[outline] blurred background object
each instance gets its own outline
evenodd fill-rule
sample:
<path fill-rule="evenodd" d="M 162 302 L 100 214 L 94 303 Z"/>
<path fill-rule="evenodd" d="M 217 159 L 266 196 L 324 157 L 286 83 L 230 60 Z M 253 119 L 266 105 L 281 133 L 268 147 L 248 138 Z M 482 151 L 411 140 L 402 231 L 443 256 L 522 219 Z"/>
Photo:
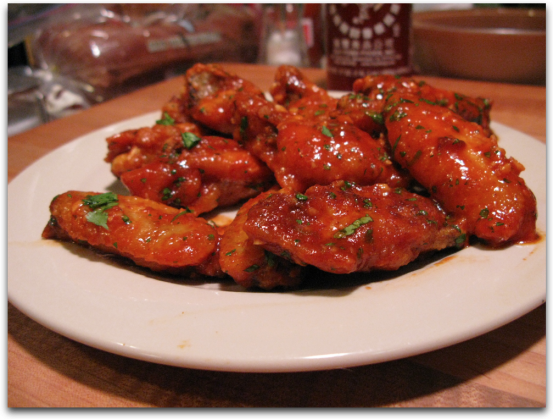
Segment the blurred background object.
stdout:
<path fill-rule="evenodd" d="M 307 49 L 308 61 L 308 66 L 316 68 L 325 68 L 325 53 L 324 36 L 323 13 L 323 5 L 319 3 L 306 3 L 304 6 L 304 11 L 302 19 L 302 25 Z"/>
<path fill-rule="evenodd" d="M 309 65 L 309 60 L 305 35 L 302 20 L 304 16 L 304 4 L 263 4 L 262 27 L 259 50 L 258 62 L 262 64 L 275 65 L 292 65 L 298 67 L 305 67 Z"/>
<path fill-rule="evenodd" d="M 324 37 L 326 28 L 324 13 L 331 5 L 318 3 L 290 4 L 44 4 L 10 3 L 8 7 L 8 134 L 12 135 L 53 119 L 62 117 L 145 86 L 182 74 L 196 62 L 229 62 L 283 64 L 333 69 Z M 414 63 L 404 66 L 420 74 L 530 84 L 545 84 L 545 4 L 406 3 L 412 8 L 411 45 Z M 359 8 L 358 4 L 339 4 L 344 8 L 350 7 Z M 385 42 L 398 42 L 398 37 L 388 37 Z M 392 69 L 397 75 L 408 71 Z M 365 9 L 376 5 L 364 4 Z"/>
<path fill-rule="evenodd" d="M 544 85 L 546 80 L 546 31 L 545 4 L 478 4 L 464 10 L 449 10 L 445 8 L 419 11 L 413 15 L 414 44 L 414 58 L 416 72 L 420 74 L 500 82 Z"/>
<path fill-rule="evenodd" d="M 413 12 L 429 11 L 448 10 L 461 10 L 470 9 L 476 6 L 472 3 L 413 3 Z"/>
<path fill-rule="evenodd" d="M 20 128 L 31 127 L 48 120 L 58 118 L 87 107 L 177 75 L 182 74 L 196 62 L 236 62 L 253 63 L 257 61 L 260 7 L 255 5 L 199 4 L 124 4 L 9 4 L 8 9 L 9 107 L 9 125 L 15 134 Z M 26 96 L 26 104 L 36 106 L 36 114 L 25 123 L 19 123 L 19 115 L 31 116 L 30 107 L 24 112 L 21 100 L 23 92 Z M 22 91 L 22 77 L 33 87 Z"/>
<path fill-rule="evenodd" d="M 395 3 L 391 4 L 339 4 L 325 4 L 325 40 L 327 48 L 327 76 L 328 88 L 334 90 L 350 90 L 355 80 L 370 74 L 410 75 L 412 71 L 412 58 L 411 23 L 412 5 Z"/>
<path fill-rule="evenodd" d="M 36 34 L 31 44 L 32 60 L 37 67 L 69 77 L 80 83 L 89 100 L 99 102 L 135 89 L 140 86 L 182 73 L 194 63 L 200 61 L 226 61 L 255 62 L 257 47 L 254 18 L 247 7 L 209 4 L 188 4 L 136 4 L 76 5 L 52 17 Z"/>

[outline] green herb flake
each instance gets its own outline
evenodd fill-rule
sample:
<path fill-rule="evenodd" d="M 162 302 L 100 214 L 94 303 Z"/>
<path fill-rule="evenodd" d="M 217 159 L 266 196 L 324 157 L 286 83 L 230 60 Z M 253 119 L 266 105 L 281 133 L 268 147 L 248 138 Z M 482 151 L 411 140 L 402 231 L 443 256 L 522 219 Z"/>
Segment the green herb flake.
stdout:
<path fill-rule="evenodd" d="M 185 214 L 193 212 L 193 211 L 188 208 L 185 209 L 185 210 L 175 215 L 171 221 L 172 222 L 176 220 L 179 217 Z"/>
<path fill-rule="evenodd" d="M 422 151 L 420 150 L 418 150 L 413 157 L 413 159 L 412 160 L 408 162 L 408 166 L 412 166 L 421 156 L 422 155 Z"/>
<path fill-rule="evenodd" d="M 307 201 L 308 199 L 309 198 L 305 195 L 298 193 L 296 195 L 296 199 L 298 199 L 300 201 Z"/>
<path fill-rule="evenodd" d="M 201 138 L 192 133 L 188 132 L 181 134 L 184 147 L 190 150 L 191 149 L 198 144 L 201 140 Z"/>
<path fill-rule="evenodd" d="M 166 112 L 163 113 L 163 118 L 159 120 L 156 121 L 156 124 L 162 125 L 166 125 L 166 126 L 175 124 L 175 120 Z"/>
<path fill-rule="evenodd" d="M 81 201 L 92 209 L 97 209 L 99 208 L 104 209 L 108 209 L 118 204 L 118 198 L 116 194 L 112 192 L 102 194 L 94 195 L 88 195 Z"/>
<path fill-rule="evenodd" d="M 334 238 L 343 238 L 350 235 L 354 234 L 357 229 L 363 225 L 373 221 L 373 220 L 368 214 L 364 217 L 360 218 L 356 220 L 351 224 L 338 232 L 334 236 Z"/>
<path fill-rule="evenodd" d="M 249 272 L 247 273 L 253 272 L 259 269 L 259 266 L 255 264 L 248 267 L 249 268 L 244 269 L 244 272 Z"/>
<path fill-rule="evenodd" d="M 394 144 L 392 148 L 392 156 L 395 155 L 395 151 L 398 144 L 401 138 L 401 134 L 400 134 Z"/>
<path fill-rule="evenodd" d="M 240 121 L 240 134 L 243 135 L 247 129 L 249 125 L 249 122 L 247 116 L 243 116 Z"/>
<path fill-rule="evenodd" d="M 455 243 L 457 247 L 461 247 L 464 243 L 466 239 L 466 234 L 464 233 L 460 235 L 455 239 Z"/>
<path fill-rule="evenodd" d="M 389 121 L 392 122 L 398 121 L 407 116 L 407 113 L 403 112 L 402 110 L 398 109 L 390 116 Z"/>
<path fill-rule="evenodd" d="M 321 131 L 323 135 L 333 138 L 334 136 L 330 130 L 325 126 L 323 126 Z"/>
<path fill-rule="evenodd" d="M 110 192 L 102 194 L 85 196 L 87 197 L 81 201 L 93 211 L 87 213 L 86 218 L 89 222 L 109 230 L 107 225 L 108 215 L 105 211 L 119 204 L 117 194 Z"/>
<path fill-rule="evenodd" d="M 108 214 L 102 210 L 94 210 L 96 211 L 89 212 L 86 216 L 87 221 L 104 228 L 109 231 L 108 225 L 107 227 Z"/>
<path fill-rule="evenodd" d="M 484 218 L 488 217 L 489 213 L 489 210 L 487 208 L 480 210 L 480 215 L 483 219 Z"/>
<path fill-rule="evenodd" d="M 384 123 L 384 119 L 382 115 L 382 114 L 375 112 L 367 111 L 366 114 L 367 115 L 376 123 L 380 125 L 383 125 Z"/>
<path fill-rule="evenodd" d="M 230 256 L 237 251 L 235 250 L 237 249 L 232 249 L 232 250 L 228 252 L 224 255 L 229 256 Z"/>

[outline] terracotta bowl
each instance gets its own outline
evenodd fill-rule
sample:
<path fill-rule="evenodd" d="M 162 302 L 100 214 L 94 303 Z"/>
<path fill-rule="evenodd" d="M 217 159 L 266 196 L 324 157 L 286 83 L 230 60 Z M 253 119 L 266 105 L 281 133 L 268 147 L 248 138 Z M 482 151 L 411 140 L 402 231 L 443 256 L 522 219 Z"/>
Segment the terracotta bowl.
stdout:
<path fill-rule="evenodd" d="M 428 75 L 524 84 L 545 84 L 546 74 L 546 19 L 545 10 L 492 8 L 449 11 L 419 12 L 413 14 L 414 60 L 418 72 Z"/>

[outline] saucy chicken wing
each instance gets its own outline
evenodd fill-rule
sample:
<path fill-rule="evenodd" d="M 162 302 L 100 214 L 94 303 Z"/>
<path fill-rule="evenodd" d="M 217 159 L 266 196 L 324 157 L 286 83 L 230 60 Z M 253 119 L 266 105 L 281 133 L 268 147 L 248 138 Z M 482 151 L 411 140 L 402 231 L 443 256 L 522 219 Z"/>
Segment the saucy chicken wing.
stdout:
<path fill-rule="evenodd" d="M 448 108 L 466 120 L 481 125 L 483 133 L 489 136 L 491 134 L 490 125 L 490 111 L 492 104 L 488 99 L 482 98 L 474 98 L 455 92 L 436 88 L 422 81 L 417 81 L 407 77 L 398 77 L 390 75 L 380 75 L 378 76 L 369 76 L 355 81 L 352 88 L 358 100 L 361 94 L 366 102 L 372 103 L 368 107 L 372 112 L 374 107 L 381 106 L 381 112 L 383 109 L 389 96 L 394 93 L 407 95 L 418 96 L 419 100 L 431 104 Z"/>
<path fill-rule="evenodd" d="M 258 287 L 267 290 L 277 288 L 292 288 L 298 286 L 302 280 L 305 272 L 303 268 L 254 244 L 253 239 L 249 238 L 243 228 L 248 216 L 248 212 L 252 206 L 272 193 L 277 191 L 263 193 L 247 202 L 240 208 L 231 224 L 226 227 L 221 243 L 219 261 L 222 270 L 227 274 L 232 277 L 235 282 L 247 288 Z"/>
<path fill-rule="evenodd" d="M 50 204 L 51 217 L 41 236 L 46 239 L 57 239 L 73 241 L 80 244 L 84 243 L 103 252 L 119 255 L 129 259 L 138 265 L 152 270 L 176 274 L 183 274 L 195 271 L 219 276 L 221 272 L 217 269 L 219 236 L 217 229 L 201 218 L 195 217 L 186 212 L 142 198 L 117 195 L 109 192 L 103 194 L 74 191 L 69 191 L 55 197 Z"/>
<path fill-rule="evenodd" d="M 198 136 L 199 128 L 193 124 L 181 124 L 173 125 L 159 123 L 152 127 L 126 131 L 108 138 L 108 154 L 105 160 L 111 163 L 112 173 L 117 176 L 133 195 L 181 208 L 188 207 L 197 214 L 210 211 L 217 207 L 233 205 L 241 200 L 249 198 L 266 189 L 274 183 L 274 177 L 266 165 L 232 139 L 210 136 Z"/>
<path fill-rule="evenodd" d="M 247 220 L 243 228 L 255 245 L 261 246 L 271 252 L 301 265 L 311 265 L 328 272 L 343 274 L 375 270 L 394 270 L 416 259 L 421 253 L 465 244 L 465 237 L 456 226 L 448 225 L 446 214 L 430 199 L 408 192 L 401 188 L 392 188 L 387 185 L 357 186 L 345 181 L 339 181 L 326 186 L 312 186 L 303 195 L 289 189 L 275 193 L 260 201 L 249 210 Z"/>
<path fill-rule="evenodd" d="M 235 75 L 227 72 L 217 65 L 213 64 L 206 65 L 202 64 L 196 64 L 186 72 L 184 87 L 181 98 L 184 107 L 192 119 L 203 125 L 220 133 L 231 135 L 235 127 L 232 119 L 234 112 L 234 96 L 238 91 L 246 92 L 252 96 L 263 96 L 263 92 L 254 84 Z"/>
<path fill-rule="evenodd" d="M 111 164 L 111 171 L 118 178 L 125 172 L 139 168 L 146 164 L 150 163 L 161 157 L 177 153 L 184 148 L 183 141 L 184 136 L 191 134 L 198 136 L 204 135 L 202 129 L 193 123 L 173 124 L 175 122 L 166 118 L 151 127 L 144 127 L 139 129 L 127 130 L 109 137 L 106 139 L 108 146 L 108 151 L 105 161 Z"/>
<path fill-rule="evenodd" d="M 388 146 L 385 140 L 376 140 L 339 115 L 333 116 L 324 115 L 310 116 L 295 115 L 285 111 L 273 103 L 261 98 L 252 98 L 244 94 L 237 94 L 235 99 L 236 105 L 235 120 L 243 121 L 236 135 L 250 151 L 266 163 L 274 173 L 277 181 L 281 187 L 288 187 L 301 192 L 313 185 L 325 185 L 337 180 L 343 179 L 363 185 L 378 183 L 387 183 L 394 187 L 406 187 L 411 179 L 395 166 L 389 158 L 387 151 Z"/>
<path fill-rule="evenodd" d="M 398 91 L 389 98 L 384 116 L 393 158 L 401 164 L 443 207 L 448 213 L 453 214 L 466 231 L 495 246 L 507 243 L 523 242 L 535 239 L 536 199 L 519 174 L 525 168 L 513 158 L 508 158 L 504 149 L 500 148 L 495 136 L 488 137 L 483 131 L 482 126 L 464 119 L 446 107 L 431 104 L 417 96 Z"/>
<path fill-rule="evenodd" d="M 337 99 L 332 97 L 326 90 L 318 86 L 310 80 L 296 67 L 287 65 L 283 65 L 277 68 L 274 82 L 271 87 L 270 92 L 275 103 L 284 106 L 291 114 L 300 114 L 305 117 L 318 116 L 324 114 L 329 114 L 336 109 Z"/>
<path fill-rule="evenodd" d="M 233 140 L 219 137 L 209 136 L 199 137 L 188 135 L 188 142 L 176 152 L 136 169 L 123 173 L 120 179 L 133 195 L 164 203 L 171 206 L 182 208 L 186 207 L 197 215 L 217 208 L 233 205 L 245 199 L 255 196 L 274 184 L 274 176 L 265 164 Z"/>

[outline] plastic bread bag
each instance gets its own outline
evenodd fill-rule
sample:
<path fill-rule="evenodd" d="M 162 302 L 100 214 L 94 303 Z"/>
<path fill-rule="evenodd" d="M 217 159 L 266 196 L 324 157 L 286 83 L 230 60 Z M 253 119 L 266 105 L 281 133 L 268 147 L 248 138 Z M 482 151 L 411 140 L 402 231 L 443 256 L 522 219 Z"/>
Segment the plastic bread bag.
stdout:
<path fill-rule="evenodd" d="M 197 61 L 221 61 L 256 62 L 258 47 L 255 11 L 252 7 L 244 5 L 206 4 L 108 4 L 104 5 L 84 4 L 61 8 L 58 13 L 53 14 L 35 34 L 30 45 L 31 54 L 34 65 L 80 83 L 85 94 L 94 102 L 100 102 L 143 86 L 183 72 Z"/>

